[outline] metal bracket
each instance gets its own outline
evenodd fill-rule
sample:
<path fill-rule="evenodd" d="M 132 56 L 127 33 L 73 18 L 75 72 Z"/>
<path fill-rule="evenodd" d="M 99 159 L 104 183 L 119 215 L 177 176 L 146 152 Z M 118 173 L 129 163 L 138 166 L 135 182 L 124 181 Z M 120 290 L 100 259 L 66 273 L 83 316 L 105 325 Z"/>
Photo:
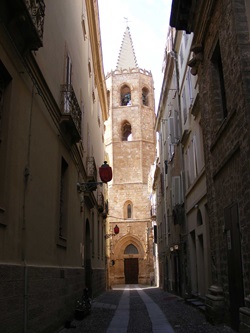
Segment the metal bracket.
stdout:
<path fill-rule="evenodd" d="M 77 190 L 79 193 L 84 192 L 91 192 L 96 190 L 98 185 L 103 185 L 103 182 L 87 182 L 83 183 L 77 183 Z"/>

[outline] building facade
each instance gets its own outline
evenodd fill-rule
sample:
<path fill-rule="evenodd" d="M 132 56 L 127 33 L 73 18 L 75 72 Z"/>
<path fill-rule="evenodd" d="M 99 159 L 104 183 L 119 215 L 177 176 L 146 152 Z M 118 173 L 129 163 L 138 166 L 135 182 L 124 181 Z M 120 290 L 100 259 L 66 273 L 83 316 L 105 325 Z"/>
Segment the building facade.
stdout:
<path fill-rule="evenodd" d="M 249 220 L 250 216 L 249 205 L 249 191 L 250 187 L 249 168 L 249 74 L 250 62 L 249 58 L 250 48 L 249 38 L 250 26 L 250 11 L 249 2 L 244 0 L 230 0 L 216 1 L 208 0 L 198 4 L 196 1 L 177 1 L 173 0 L 170 24 L 178 30 L 183 30 L 194 35 L 191 48 L 191 58 L 188 64 L 199 85 L 199 96 L 200 122 L 203 130 L 204 140 L 205 172 L 207 193 L 206 198 L 206 212 L 209 223 L 210 239 L 211 284 L 206 295 L 206 314 L 208 319 L 214 322 L 226 321 L 235 329 L 241 332 L 250 332 L 249 286 L 249 241 L 250 233 Z"/>
<path fill-rule="evenodd" d="M 155 121 L 153 79 L 151 73 L 138 67 L 129 28 L 127 27 L 124 34 L 118 59 L 116 70 L 111 72 L 107 76 L 107 86 L 109 97 L 109 117 L 106 123 L 105 143 L 108 160 L 113 169 L 113 179 L 108 186 L 108 192 L 109 214 L 107 218 L 107 255 L 109 275 L 109 287 L 115 284 L 134 283 L 148 284 L 153 278 L 154 267 L 153 262 L 153 235 L 148 186 L 148 175 L 155 156 L 155 138 L 154 125 Z M 119 228 L 119 234 L 115 235 L 113 230 L 116 224 Z"/>
<path fill-rule="evenodd" d="M 105 254 L 103 213 L 99 206 L 105 207 L 101 188 L 91 192 L 84 183 L 98 181 L 97 169 L 104 161 L 104 122 L 107 117 L 107 103 L 105 82 L 102 65 L 101 44 L 97 1 L 68 1 L 64 0 L 46 1 L 29 1 L 15 0 L 10 2 L 3 0 L 0 5 L 0 169 L 0 290 L 1 305 L 0 324 L 0 332 L 53 332 L 70 319 L 74 311 L 75 302 L 82 294 L 85 285 L 98 293 L 105 289 Z"/>

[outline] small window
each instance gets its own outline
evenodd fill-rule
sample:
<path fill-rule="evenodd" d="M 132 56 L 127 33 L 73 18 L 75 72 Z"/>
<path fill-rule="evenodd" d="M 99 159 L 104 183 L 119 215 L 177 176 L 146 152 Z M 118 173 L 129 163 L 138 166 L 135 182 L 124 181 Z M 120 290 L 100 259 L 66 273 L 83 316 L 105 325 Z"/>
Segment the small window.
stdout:
<path fill-rule="evenodd" d="M 125 201 L 124 208 L 124 218 L 127 219 L 131 219 L 133 216 L 133 206 L 131 201 L 130 200 L 126 202 Z"/>
<path fill-rule="evenodd" d="M 149 90 L 147 88 L 143 88 L 142 91 L 142 103 L 143 105 L 148 106 L 149 104 L 148 98 L 149 94 Z"/>
<path fill-rule="evenodd" d="M 131 204 L 128 204 L 127 207 L 127 217 L 128 219 L 132 217 L 132 209 Z"/>
<path fill-rule="evenodd" d="M 130 88 L 126 85 L 124 85 L 121 89 L 121 106 L 127 106 L 131 105 L 131 92 Z"/>
<path fill-rule="evenodd" d="M 132 133 L 131 124 L 127 121 L 123 123 L 122 126 L 121 130 L 122 134 L 122 141 L 131 141 L 132 139 Z"/>

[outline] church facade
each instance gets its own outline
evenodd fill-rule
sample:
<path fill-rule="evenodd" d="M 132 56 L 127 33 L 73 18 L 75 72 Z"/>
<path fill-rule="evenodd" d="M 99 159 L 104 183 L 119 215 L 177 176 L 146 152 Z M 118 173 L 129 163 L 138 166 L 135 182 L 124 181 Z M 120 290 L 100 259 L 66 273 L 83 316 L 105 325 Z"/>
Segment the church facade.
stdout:
<path fill-rule="evenodd" d="M 109 213 L 107 219 L 107 233 L 106 237 L 108 273 L 108 283 L 110 288 L 115 284 L 132 284 L 136 283 L 145 284 L 153 283 L 153 236 L 148 185 L 148 175 L 155 158 L 155 135 L 154 126 L 155 122 L 154 103 L 154 87 L 152 75 L 150 71 L 140 69 L 137 64 L 130 31 L 127 26 L 124 34 L 121 46 L 116 69 L 107 75 L 107 84 L 109 104 L 109 117 L 106 123 L 105 142 L 107 158 L 113 169 L 113 178 L 108 187 L 108 197 Z M 119 234 L 113 233 L 116 225 L 119 229 Z"/>

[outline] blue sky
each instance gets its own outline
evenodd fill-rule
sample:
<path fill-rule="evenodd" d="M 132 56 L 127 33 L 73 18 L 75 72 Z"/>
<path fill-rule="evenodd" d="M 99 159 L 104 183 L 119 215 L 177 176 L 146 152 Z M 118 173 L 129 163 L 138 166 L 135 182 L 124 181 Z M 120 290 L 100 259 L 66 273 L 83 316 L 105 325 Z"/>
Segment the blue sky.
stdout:
<path fill-rule="evenodd" d="M 162 66 L 167 33 L 169 24 L 169 19 L 172 0 L 98 0 L 101 30 L 102 45 L 104 69 L 106 74 L 111 70 L 115 69 L 124 32 L 127 25 L 125 17 L 127 18 L 130 29 L 137 61 L 140 68 L 150 70 L 153 75 L 155 87 L 155 100 L 157 109 L 162 83 Z"/>

